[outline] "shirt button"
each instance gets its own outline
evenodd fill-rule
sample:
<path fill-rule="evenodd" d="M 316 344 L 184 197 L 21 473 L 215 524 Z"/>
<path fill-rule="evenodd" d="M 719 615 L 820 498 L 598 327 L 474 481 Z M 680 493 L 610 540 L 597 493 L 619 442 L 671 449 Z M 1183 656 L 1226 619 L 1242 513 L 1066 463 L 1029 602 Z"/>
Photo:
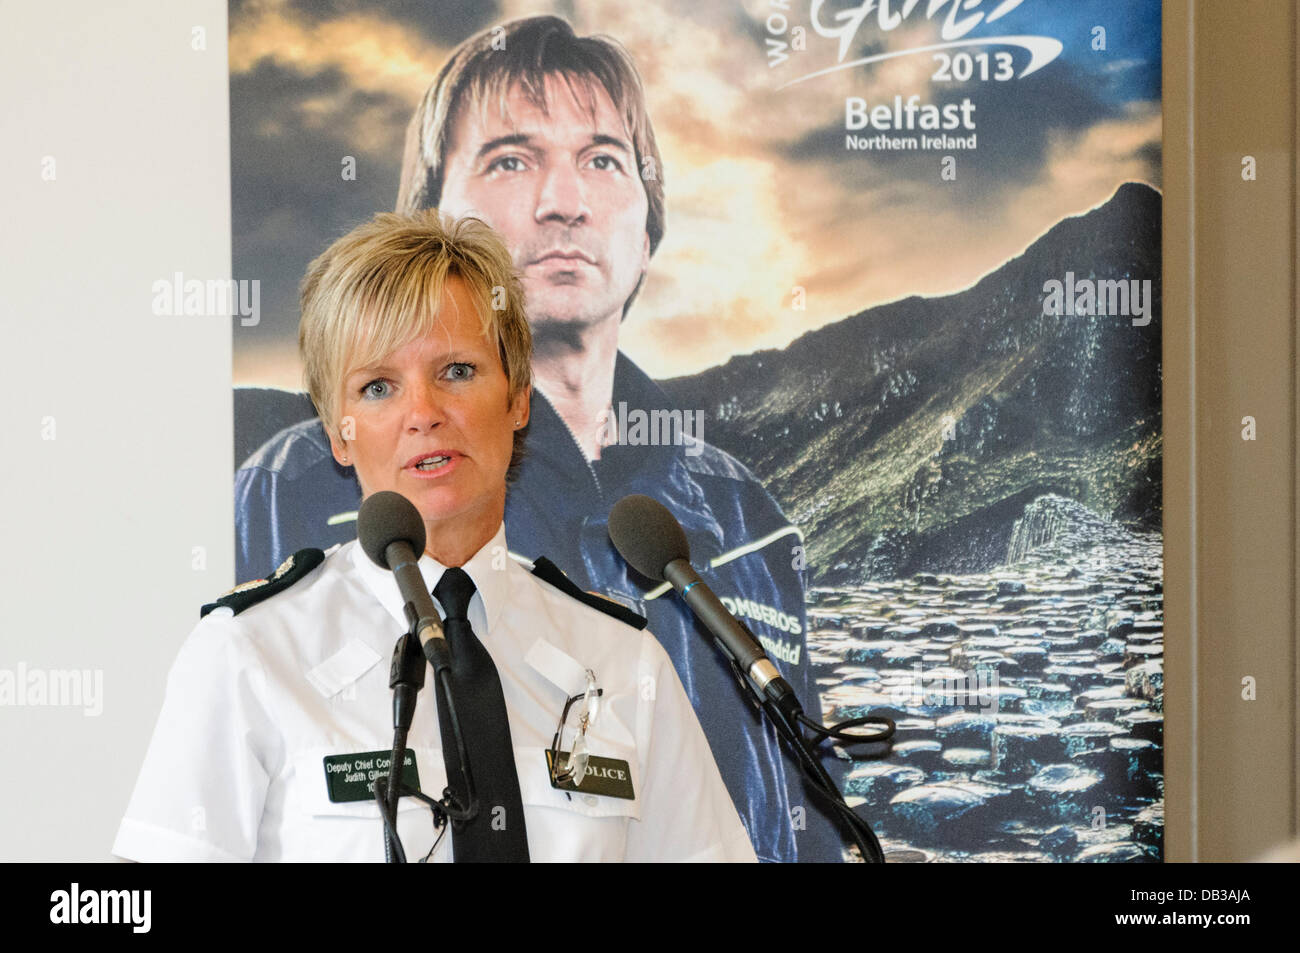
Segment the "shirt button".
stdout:
<path fill-rule="evenodd" d="M 592 795 L 584 795 L 583 799 L 585 804 L 589 806 L 593 807 L 597 805 L 598 801 L 596 797 Z"/>

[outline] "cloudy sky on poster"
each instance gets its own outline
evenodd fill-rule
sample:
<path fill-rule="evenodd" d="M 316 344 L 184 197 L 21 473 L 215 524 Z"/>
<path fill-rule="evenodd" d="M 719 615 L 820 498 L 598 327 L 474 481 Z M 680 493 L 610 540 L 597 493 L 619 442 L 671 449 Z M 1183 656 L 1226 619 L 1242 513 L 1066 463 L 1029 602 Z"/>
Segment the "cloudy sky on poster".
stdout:
<path fill-rule="evenodd" d="M 640 69 L 664 162 L 668 228 L 641 296 L 623 330 L 623 348 L 655 377 L 691 373 L 743 352 L 784 345 L 805 331 L 906 294 L 939 295 L 962 289 L 1019 252 L 1056 221 L 1103 203 L 1123 181 L 1160 185 L 1160 6 L 1157 0 L 983 0 L 954 15 L 951 2 L 921 0 L 891 29 L 882 29 L 877 8 L 846 30 L 861 2 L 670 0 L 636 2 L 395 2 L 250 0 L 231 4 L 230 19 L 235 277 L 262 280 L 262 323 L 235 331 L 235 383 L 298 388 L 296 287 L 307 262 L 339 234 L 395 202 L 402 141 L 411 111 L 452 47 L 474 31 L 514 17 L 550 11 L 569 18 L 579 33 L 607 33 L 627 47 Z M 845 148 L 845 97 L 861 97 L 871 106 L 915 95 L 921 104 L 974 103 L 976 150 L 852 151 Z M 932 82 L 938 64 L 929 51 L 899 56 L 786 84 L 816 72 L 844 62 L 941 43 L 947 38 L 1048 37 L 1063 43 L 1061 55 L 1036 73 L 1007 81 Z M 805 29 L 806 49 L 770 66 L 768 39 L 789 43 L 795 26 Z M 1031 58 L 1019 45 L 962 46 L 969 55 L 1011 51 L 1018 77 Z M 957 181 L 940 181 L 943 154 L 957 156 Z M 961 19 L 1006 8 L 997 21 L 957 27 Z M 355 182 L 340 176 L 342 156 L 358 162 Z M 791 289 L 806 288 L 806 310 L 792 310 Z M 1104 27 L 1106 50 L 1093 50 L 1096 27 Z M 885 13 L 897 14 L 909 4 L 892 2 Z"/>

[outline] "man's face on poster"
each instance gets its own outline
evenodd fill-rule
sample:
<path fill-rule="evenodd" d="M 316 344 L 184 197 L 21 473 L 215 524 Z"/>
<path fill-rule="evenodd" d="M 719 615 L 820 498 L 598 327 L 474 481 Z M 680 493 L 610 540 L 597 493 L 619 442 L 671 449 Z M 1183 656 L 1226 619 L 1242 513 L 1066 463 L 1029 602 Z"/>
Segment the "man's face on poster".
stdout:
<path fill-rule="evenodd" d="M 649 264 L 648 199 L 640 178 L 631 137 L 620 114 L 601 85 L 578 78 L 570 86 L 561 76 L 547 75 L 545 84 L 546 112 L 536 108 L 516 86 L 507 96 L 504 116 L 493 101 L 484 108 L 462 108 L 454 119 L 439 209 L 455 216 L 475 214 L 501 233 L 522 276 L 530 321 L 537 327 L 549 324 L 593 325 L 607 319 L 620 320 L 623 307 Z"/>

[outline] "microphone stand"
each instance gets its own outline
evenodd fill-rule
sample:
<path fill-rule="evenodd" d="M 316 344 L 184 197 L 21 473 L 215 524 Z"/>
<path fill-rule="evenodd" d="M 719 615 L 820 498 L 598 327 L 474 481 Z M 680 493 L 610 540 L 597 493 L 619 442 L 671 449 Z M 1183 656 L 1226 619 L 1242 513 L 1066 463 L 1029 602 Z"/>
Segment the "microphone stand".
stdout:
<path fill-rule="evenodd" d="M 404 608 L 409 624 L 409 630 L 397 639 L 390 665 L 390 687 L 393 691 L 394 740 L 387 784 L 380 777 L 371 785 L 384 823 L 385 862 L 406 864 L 407 860 L 396 826 L 398 799 L 403 794 L 413 795 L 430 805 L 434 812 L 435 826 L 440 828 L 450 820 L 470 820 L 478 814 L 478 803 L 460 722 L 456 712 L 448 659 L 444 653 L 440 665 L 426 659 L 416 632 L 418 616 L 414 606 L 408 602 Z M 457 752 L 466 790 L 464 805 L 456 796 L 448 783 L 441 800 L 435 801 L 401 782 L 409 732 L 413 719 L 419 692 L 424 687 L 426 665 L 433 667 L 445 698 L 449 724 L 456 740 Z"/>
<path fill-rule="evenodd" d="M 884 863 L 883 851 L 871 826 L 848 805 L 839 789 L 818 757 L 815 745 L 829 737 L 849 743 L 881 742 L 893 737 L 896 725 L 886 716 L 867 716 L 849 720 L 827 727 L 807 717 L 791 691 L 778 703 L 765 696 L 742 671 L 736 659 L 720 639 L 715 638 L 743 692 L 755 707 L 764 714 L 795 759 L 802 773 L 812 788 L 822 796 L 847 828 L 854 843 L 867 863 Z M 883 730 L 863 735 L 851 734 L 846 730 L 870 723 L 881 723 L 886 726 Z M 804 733 L 805 726 L 815 735 L 811 743 Z M 741 620 L 735 620 L 752 638 L 752 633 Z"/>

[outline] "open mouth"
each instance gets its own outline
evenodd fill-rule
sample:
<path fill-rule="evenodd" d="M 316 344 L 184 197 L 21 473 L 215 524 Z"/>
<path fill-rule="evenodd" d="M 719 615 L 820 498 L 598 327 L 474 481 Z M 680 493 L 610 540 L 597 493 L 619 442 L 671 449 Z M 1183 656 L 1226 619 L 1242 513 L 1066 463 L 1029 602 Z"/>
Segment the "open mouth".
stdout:
<path fill-rule="evenodd" d="M 439 455 L 424 458 L 415 465 L 414 469 L 422 471 L 436 470 L 451 461 L 451 457 L 447 455 Z"/>

